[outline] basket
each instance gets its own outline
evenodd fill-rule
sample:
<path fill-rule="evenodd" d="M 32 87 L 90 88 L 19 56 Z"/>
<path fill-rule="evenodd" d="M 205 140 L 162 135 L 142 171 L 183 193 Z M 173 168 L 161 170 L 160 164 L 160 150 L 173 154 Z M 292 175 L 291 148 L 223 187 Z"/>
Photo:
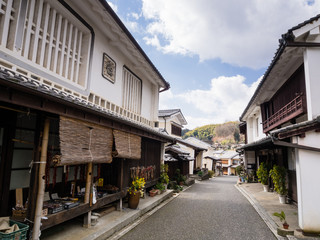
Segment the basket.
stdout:
<path fill-rule="evenodd" d="M 16 221 L 24 221 L 25 217 L 26 219 L 27 214 L 27 210 L 23 209 L 24 210 L 12 210 L 12 219 Z"/>
<path fill-rule="evenodd" d="M 10 226 L 17 224 L 19 226 L 19 230 L 11 233 L 4 233 L 0 232 L 0 240 L 25 240 L 27 237 L 27 233 L 29 226 L 25 224 L 11 220 L 9 222 Z"/>

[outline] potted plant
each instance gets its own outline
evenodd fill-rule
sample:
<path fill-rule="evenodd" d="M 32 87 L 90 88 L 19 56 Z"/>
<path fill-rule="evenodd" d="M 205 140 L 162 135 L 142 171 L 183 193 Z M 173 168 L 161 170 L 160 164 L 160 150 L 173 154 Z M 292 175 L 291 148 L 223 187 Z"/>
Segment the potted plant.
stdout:
<path fill-rule="evenodd" d="M 158 190 L 159 194 L 161 194 L 165 191 L 165 187 L 163 183 L 159 182 L 155 185 L 155 188 L 159 190 L 159 192 Z"/>
<path fill-rule="evenodd" d="M 277 217 L 278 217 L 283 224 L 283 228 L 286 229 L 290 228 L 289 227 L 289 225 L 286 221 L 286 216 L 284 212 L 282 210 L 281 213 L 276 212 L 272 214 Z"/>
<path fill-rule="evenodd" d="M 132 183 L 128 190 L 128 195 L 129 193 L 128 200 L 128 207 L 134 209 L 136 209 L 139 203 L 140 196 L 143 194 L 143 190 L 145 185 L 145 181 L 144 178 L 142 178 L 136 177 L 132 182 Z"/>
<path fill-rule="evenodd" d="M 265 163 L 263 162 L 262 162 L 259 167 L 257 171 L 257 175 L 259 180 L 263 186 L 264 188 L 264 192 L 268 192 L 269 191 L 268 178 L 269 176 L 267 167 Z"/>
<path fill-rule="evenodd" d="M 158 190 L 157 189 L 153 189 L 149 191 L 149 193 L 150 197 L 153 197 L 158 194 Z"/>
<path fill-rule="evenodd" d="M 182 186 L 185 182 L 186 181 L 186 177 L 181 174 L 180 169 L 176 169 L 175 175 L 175 179 L 178 184 Z"/>
<path fill-rule="evenodd" d="M 242 178 L 241 178 L 243 171 L 243 167 L 244 166 L 240 165 L 238 166 L 237 166 L 235 170 L 237 175 L 238 175 L 239 179 L 239 182 L 242 182 Z"/>
<path fill-rule="evenodd" d="M 165 188 L 166 191 L 167 187 L 167 186 L 169 182 L 169 177 L 167 173 L 168 173 L 168 164 L 161 164 L 160 167 L 160 177 L 159 179 L 160 183 L 164 184 Z"/>
<path fill-rule="evenodd" d="M 286 202 L 286 195 L 288 190 L 287 187 L 287 183 L 286 178 L 287 172 L 286 168 L 275 165 L 274 165 L 273 169 L 270 170 L 270 174 L 269 174 L 273 181 L 275 190 L 279 195 L 279 197 L 280 203 L 285 204 Z"/>

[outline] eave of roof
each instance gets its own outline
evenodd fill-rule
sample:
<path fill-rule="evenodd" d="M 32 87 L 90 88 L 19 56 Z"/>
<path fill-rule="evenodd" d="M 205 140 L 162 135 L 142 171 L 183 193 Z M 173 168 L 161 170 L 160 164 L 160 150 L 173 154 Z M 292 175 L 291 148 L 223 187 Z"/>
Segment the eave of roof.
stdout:
<path fill-rule="evenodd" d="M 272 140 L 273 139 L 269 136 L 268 136 L 264 138 L 254 142 L 247 144 L 236 149 L 237 151 L 240 150 L 247 150 L 254 149 L 259 146 L 266 146 L 271 144 L 272 145 L 273 145 Z"/>
<path fill-rule="evenodd" d="M 122 116 L 107 109 L 104 109 L 92 103 L 63 91 L 54 87 L 50 87 L 44 84 L 33 79 L 7 69 L 0 68 L 0 81 L 3 80 L 7 85 L 8 83 L 12 86 L 22 87 L 23 89 L 31 91 L 37 93 L 46 95 L 55 98 L 55 99 L 64 101 L 73 104 L 76 108 L 76 106 L 84 108 L 93 111 L 97 113 L 102 114 L 106 117 L 122 123 L 145 131 L 165 139 L 171 142 L 175 142 L 175 138 L 169 135 L 159 132 L 158 129 L 154 129 L 146 125 L 141 124 L 128 118 Z"/>
<path fill-rule="evenodd" d="M 320 116 L 318 116 L 312 120 L 306 121 L 300 123 L 294 124 L 275 130 L 271 131 L 270 134 L 273 138 L 277 138 L 282 139 L 286 138 L 289 136 L 293 136 L 301 134 L 301 132 L 305 132 L 320 128 Z M 300 130 L 300 132 L 296 132 L 299 130 Z"/>
<path fill-rule="evenodd" d="M 161 117 L 168 117 L 176 115 L 181 115 L 180 116 L 180 117 L 178 116 L 179 120 L 180 120 L 182 125 L 186 125 L 187 123 L 187 122 L 183 114 L 182 113 L 181 109 L 168 109 L 164 110 L 159 110 L 158 112 L 158 116 Z"/>
<path fill-rule="evenodd" d="M 159 71 L 154 65 L 138 43 L 120 19 L 107 2 L 106 0 L 99 0 L 100 2 L 106 10 L 112 17 L 127 36 L 135 46 L 138 50 L 143 56 L 145 58 L 152 68 L 163 82 L 165 86 L 165 88 L 161 90 L 161 92 L 169 89 L 170 88 L 170 84 L 166 81 Z"/>
<path fill-rule="evenodd" d="M 180 143 L 188 147 L 192 148 L 196 150 L 202 151 L 206 151 L 209 149 L 201 147 L 198 146 L 185 141 L 182 139 L 180 139 L 176 138 L 176 140 L 175 138 L 176 142 Z"/>
<path fill-rule="evenodd" d="M 311 23 L 316 20 L 320 18 L 320 14 L 316 15 L 318 16 L 313 17 L 308 20 L 304 21 L 304 22 L 297 25 L 288 30 L 287 33 L 283 34 L 279 40 L 279 46 L 271 62 L 257 88 L 239 119 L 241 121 L 243 121 L 243 119 L 246 113 L 256 98 L 258 94 L 260 89 L 267 79 L 271 71 L 277 62 L 284 51 L 288 44 L 289 43 L 293 43 L 294 39 L 293 31 L 298 29 L 306 25 Z"/>

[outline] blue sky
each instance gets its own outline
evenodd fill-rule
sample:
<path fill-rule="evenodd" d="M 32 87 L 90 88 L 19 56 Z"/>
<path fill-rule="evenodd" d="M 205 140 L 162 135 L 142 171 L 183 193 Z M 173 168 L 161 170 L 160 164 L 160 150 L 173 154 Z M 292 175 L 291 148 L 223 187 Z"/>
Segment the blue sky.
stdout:
<path fill-rule="evenodd" d="M 160 94 L 160 109 L 180 108 L 189 124 L 185 127 L 190 129 L 210 123 L 222 123 L 226 121 L 237 120 L 243 111 L 255 90 L 260 80 L 270 63 L 278 47 L 278 39 L 292 27 L 320 13 L 320 0 L 292 0 L 288 1 L 272 0 L 249 0 L 243 1 L 233 0 L 108 0 L 108 2 L 121 19 L 151 60 L 171 86 L 170 90 Z"/>

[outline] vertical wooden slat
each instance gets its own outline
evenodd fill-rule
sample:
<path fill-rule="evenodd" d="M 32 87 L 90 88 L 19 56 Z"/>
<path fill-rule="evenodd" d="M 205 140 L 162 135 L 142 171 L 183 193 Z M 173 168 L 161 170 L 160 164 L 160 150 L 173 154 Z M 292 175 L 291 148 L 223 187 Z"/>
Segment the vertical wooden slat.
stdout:
<path fill-rule="evenodd" d="M 38 7 L 38 14 L 37 18 L 36 27 L 34 35 L 33 51 L 32 56 L 32 61 L 35 62 L 36 62 L 38 47 L 39 40 L 39 36 L 41 24 L 42 15 L 43 5 L 43 0 L 39 0 Z"/>
<path fill-rule="evenodd" d="M 65 71 L 64 77 L 68 78 L 69 74 L 68 72 L 69 68 L 70 55 L 71 47 L 71 43 L 73 30 L 73 26 L 74 25 L 70 24 L 69 31 L 69 37 L 67 47 L 67 54 L 66 58 Z"/>
<path fill-rule="evenodd" d="M 125 68 L 123 68 L 123 87 L 122 85 L 123 91 L 123 98 L 122 96 L 123 102 L 123 106 L 126 110 L 127 109 L 126 106 L 126 88 L 127 90 L 126 85 L 127 85 L 126 82 L 126 76 L 127 74 Z"/>
<path fill-rule="evenodd" d="M 66 46 L 65 43 L 66 45 L 66 38 L 67 34 L 68 22 L 65 18 L 64 20 L 64 27 L 63 31 L 62 40 L 61 53 L 60 64 L 58 72 L 58 74 L 62 75 L 63 73 L 64 59 L 66 54 L 65 50 Z"/>
<path fill-rule="evenodd" d="M 27 58 L 28 58 L 30 45 L 30 41 L 32 32 L 32 28 L 34 12 L 35 0 L 31 0 L 29 9 L 28 22 L 26 31 L 26 35 L 24 49 L 23 56 Z"/>
<path fill-rule="evenodd" d="M 56 72 L 57 68 L 58 55 L 59 51 L 60 39 L 61 27 L 62 21 L 62 17 L 59 13 L 58 18 L 58 24 L 56 40 L 55 49 L 54 57 L 54 61 L 53 72 L 57 73 Z"/>
<path fill-rule="evenodd" d="M 46 52 L 45 48 L 47 43 L 47 35 L 49 19 L 50 9 L 50 5 L 48 4 L 46 4 L 45 11 L 44 25 L 43 30 L 42 41 L 40 53 L 40 61 L 39 63 L 42 67 L 44 64 L 45 52 Z"/>
<path fill-rule="evenodd" d="M 74 38 L 73 41 L 72 54 L 71 65 L 70 80 L 74 82 L 75 82 L 74 77 L 73 79 L 74 75 L 74 71 L 75 59 L 77 43 L 78 31 L 78 30 L 79 29 L 75 28 Z"/>
<path fill-rule="evenodd" d="M 82 33 L 80 30 L 78 45 L 77 55 L 76 66 L 75 75 L 76 73 L 75 78 L 75 82 L 79 84 L 79 72 L 81 57 L 82 40 Z"/>
<path fill-rule="evenodd" d="M 49 40 L 48 49 L 47 60 L 47 64 L 46 68 L 50 70 L 51 66 L 51 60 L 53 45 L 54 33 L 55 29 L 56 17 L 57 13 L 55 9 L 54 8 L 52 12 L 51 23 L 50 36 Z"/>
<path fill-rule="evenodd" d="M 12 7 L 13 0 L 8 0 L 6 7 L 6 9 L 4 23 L 2 31 L 1 45 L 4 46 L 8 45 L 7 44 L 9 30 L 10 22 Z"/>

